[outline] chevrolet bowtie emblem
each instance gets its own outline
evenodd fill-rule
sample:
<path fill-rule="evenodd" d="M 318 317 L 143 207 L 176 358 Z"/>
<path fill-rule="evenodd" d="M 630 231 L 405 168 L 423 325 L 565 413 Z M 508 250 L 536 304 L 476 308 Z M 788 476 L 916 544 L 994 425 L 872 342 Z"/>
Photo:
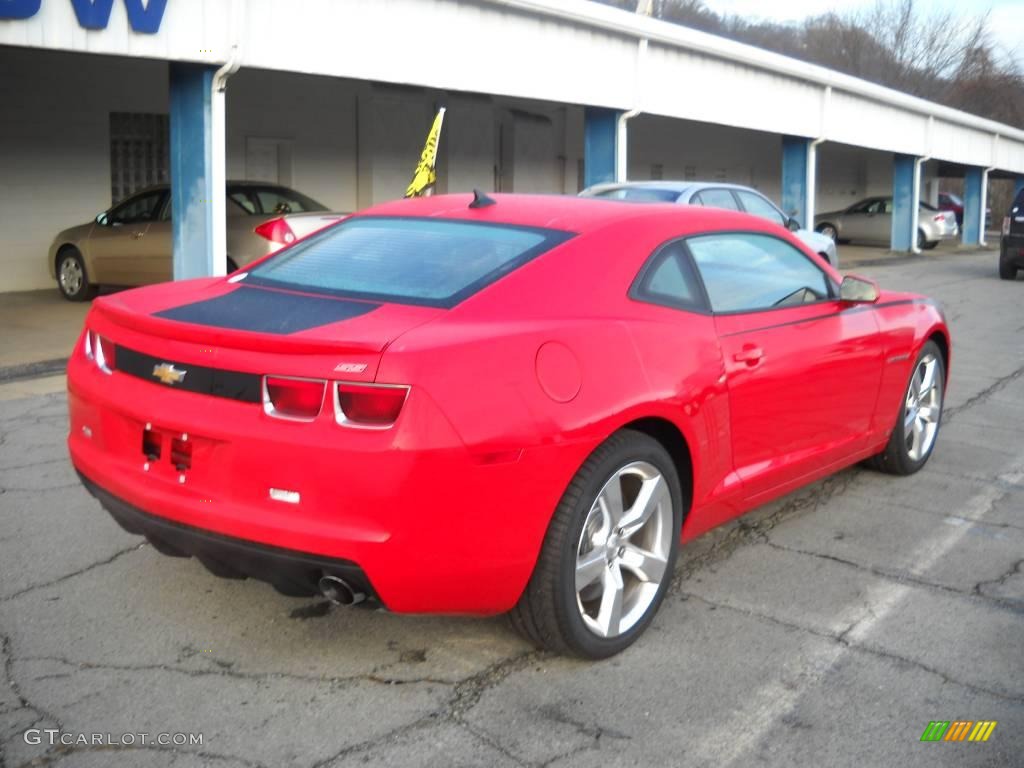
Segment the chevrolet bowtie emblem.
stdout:
<path fill-rule="evenodd" d="M 183 382 L 187 373 L 186 370 L 176 369 L 171 363 L 163 363 L 154 366 L 152 375 L 163 383 L 169 385 L 177 384 Z"/>

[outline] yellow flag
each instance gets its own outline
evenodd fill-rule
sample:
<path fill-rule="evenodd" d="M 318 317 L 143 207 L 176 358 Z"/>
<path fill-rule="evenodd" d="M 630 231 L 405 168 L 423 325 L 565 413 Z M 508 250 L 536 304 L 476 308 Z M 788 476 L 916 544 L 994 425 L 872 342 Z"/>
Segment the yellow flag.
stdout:
<path fill-rule="evenodd" d="M 436 164 L 438 145 L 445 109 L 440 108 L 429 133 L 418 164 L 416 168 L 412 179 L 404 195 L 407 198 L 421 195 L 436 183 Z"/>

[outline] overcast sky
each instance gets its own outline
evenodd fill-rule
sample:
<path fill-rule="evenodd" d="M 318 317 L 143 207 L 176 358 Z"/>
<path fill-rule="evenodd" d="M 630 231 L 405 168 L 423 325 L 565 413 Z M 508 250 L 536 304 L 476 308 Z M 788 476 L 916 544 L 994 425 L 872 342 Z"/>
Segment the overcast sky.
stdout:
<path fill-rule="evenodd" d="M 919 7 L 926 12 L 932 9 L 950 9 L 969 14 L 979 14 L 991 9 L 989 27 L 996 41 L 1024 67 L 1024 0 L 919 0 Z M 831 11 L 842 12 L 872 7 L 876 0 L 786 0 L 782 2 L 759 0 L 704 0 L 707 7 L 720 13 L 730 13 L 753 19 L 758 18 L 784 22 L 789 21 L 801 21 L 807 17 Z"/>

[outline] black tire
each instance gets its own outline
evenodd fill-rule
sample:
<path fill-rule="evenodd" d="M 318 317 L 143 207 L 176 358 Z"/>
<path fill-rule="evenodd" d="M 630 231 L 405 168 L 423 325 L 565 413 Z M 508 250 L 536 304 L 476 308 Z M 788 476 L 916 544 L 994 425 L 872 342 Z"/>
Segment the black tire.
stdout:
<path fill-rule="evenodd" d="M 932 250 L 938 245 L 938 241 L 927 241 L 922 243 L 920 247 L 924 250 Z"/>
<path fill-rule="evenodd" d="M 896 475 L 912 475 L 924 467 L 932 453 L 940 432 L 946 380 L 945 361 L 937 344 L 933 341 L 928 341 L 922 348 L 913 365 L 910 376 L 901 401 L 894 428 L 885 449 L 880 453 L 868 460 L 868 465 L 877 470 Z M 926 453 L 916 460 L 910 457 L 906 443 L 908 438 L 905 429 L 905 410 L 908 397 L 915 374 L 922 360 L 928 355 L 932 355 L 936 358 L 938 366 L 935 376 L 942 385 L 940 393 L 939 414 L 934 438 Z"/>
<path fill-rule="evenodd" d="M 817 226 L 815 231 L 831 238 L 834 242 L 838 242 L 838 231 L 834 224 L 823 222 Z"/>
<path fill-rule="evenodd" d="M 999 263 L 999 277 L 1004 280 L 1015 280 L 1019 269 L 1004 259 L 1000 258 Z"/>
<path fill-rule="evenodd" d="M 589 457 L 573 478 L 554 512 L 535 569 L 521 598 L 509 615 L 512 625 L 528 640 L 539 647 L 559 653 L 591 659 L 606 658 L 622 651 L 634 642 L 649 625 L 663 600 L 674 570 L 683 515 L 682 489 L 672 459 L 661 443 L 646 434 L 631 430 L 620 430 L 600 445 Z M 587 628 L 580 614 L 575 586 L 575 573 L 577 550 L 588 513 L 605 484 L 621 468 L 635 460 L 652 464 L 667 482 L 672 508 L 671 543 L 665 571 L 655 596 L 643 615 L 630 629 L 612 638 L 601 637 Z"/>
<path fill-rule="evenodd" d="M 90 282 L 85 265 L 80 253 L 76 248 L 69 246 L 64 248 L 59 252 L 56 263 L 57 285 L 65 299 L 75 302 L 82 302 L 90 300 L 97 294 L 99 288 Z M 79 280 L 72 279 L 71 275 L 79 275 Z M 64 276 L 67 269 L 69 274 Z"/>

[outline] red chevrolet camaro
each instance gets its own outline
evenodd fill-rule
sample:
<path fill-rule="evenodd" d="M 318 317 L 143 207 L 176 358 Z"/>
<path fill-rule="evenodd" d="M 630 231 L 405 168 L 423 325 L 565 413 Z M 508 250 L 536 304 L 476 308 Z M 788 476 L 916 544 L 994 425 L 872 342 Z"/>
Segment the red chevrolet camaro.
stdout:
<path fill-rule="evenodd" d="M 771 499 L 863 459 L 897 475 L 914 473 L 930 458 L 939 428 L 950 350 L 949 332 L 934 301 L 838 274 L 782 228 L 740 213 L 669 205 L 630 205 L 589 199 L 475 194 L 398 201 L 367 210 L 231 275 L 150 286 L 97 299 L 68 366 L 71 458 L 84 483 L 125 529 L 145 535 L 161 553 L 196 557 L 218 576 L 261 578 L 288 595 L 323 594 L 341 604 L 366 600 L 397 612 L 510 613 L 516 627 L 541 646 L 593 659 L 628 647 L 649 624 L 667 591 L 680 544 Z"/>

